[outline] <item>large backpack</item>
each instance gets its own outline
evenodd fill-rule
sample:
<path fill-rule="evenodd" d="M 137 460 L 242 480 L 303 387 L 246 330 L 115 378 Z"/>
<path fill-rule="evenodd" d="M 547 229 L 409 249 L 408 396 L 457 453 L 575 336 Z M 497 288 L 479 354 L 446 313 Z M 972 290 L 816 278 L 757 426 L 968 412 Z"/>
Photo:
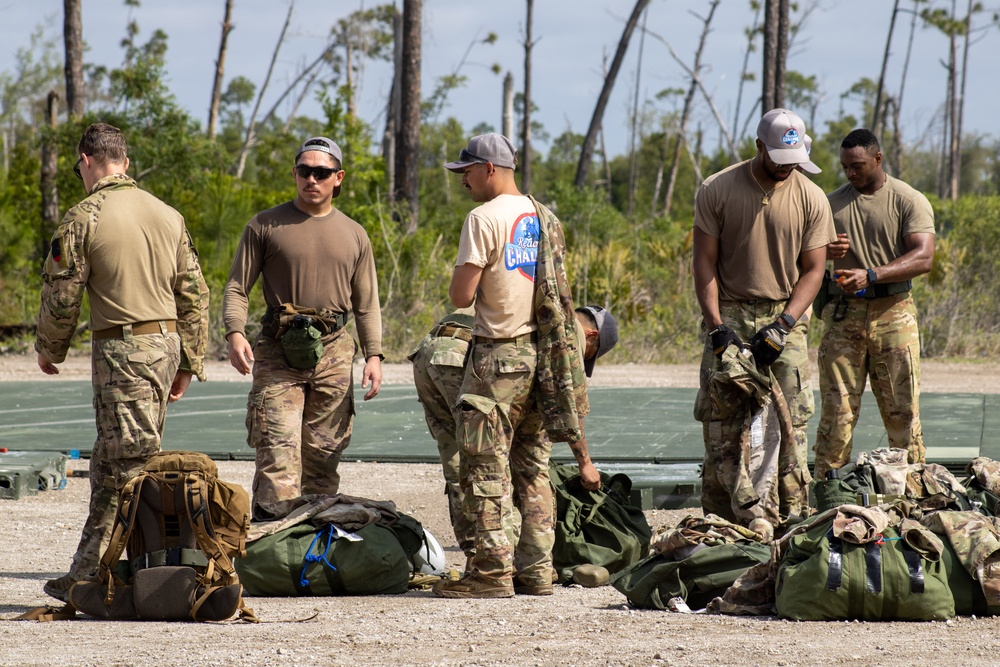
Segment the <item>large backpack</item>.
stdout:
<path fill-rule="evenodd" d="M 70 604 L 93 617 L 117 619 L 218 621 L 230 618 L 239 610 L 245 620 L 254 620 L 253 612 L 243 605 L 242 590 L 232 559 L 245 554 L 246 537 L 250 522 L 250 501 L 244 487 L 219 480 L 216 464 L 204 454 L 184 451 L 165 451 L 152 456 L 141 472 L 121 489 L 110 541 L 100 561 L 98 582 L 79 582 L 70 589 Z M 128 559 L 120 560 L 124 551 Z"/>

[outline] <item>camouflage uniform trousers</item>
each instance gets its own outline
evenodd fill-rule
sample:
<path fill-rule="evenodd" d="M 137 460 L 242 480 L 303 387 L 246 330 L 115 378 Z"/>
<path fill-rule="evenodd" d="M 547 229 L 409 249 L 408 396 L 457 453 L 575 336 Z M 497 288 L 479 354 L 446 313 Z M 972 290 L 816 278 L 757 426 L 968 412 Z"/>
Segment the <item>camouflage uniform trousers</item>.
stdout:
<path fill-rule="evenodd" d="M 340 479 L 338 468 L 343 450 L 349 445 L 355 415 L 353 388 L 353 359 L 356 349 L 353 338 L 343 329 L 324 339 L 324 354 L 313 369 L 295 369 L 287 365 L 280 340 L 262 336 L 254 344 L 253 382 L 248 401 L 246 421 L 248 445 L 256 450 L 253 484 L 253 517 L 259 520 L 273 518 L 274 503 L 309 494 L 334 495 L 338 493 Z"/>
<path fill-rule="evenodd" d="M 789 333 L 782 353 L 769 369 L 780 388 L 788 407 L 795 440 L 793 471 L 779 477 L 779 495 L 793 515 L 808 506 L 808 485 L 811 480 L 808 470 L 808 421 L 816 409 L 811 385 L 807 345 L 808 317 L 803 316 Z M 696 401 L 695 418 L 702 422 L 706 453 L 702 468 L 702 506 L 704 510 L 735 521 L 731 508 L 731 492 L 722 481 L 723 476 L 715 464 L 726 452 L 739 452 L 744 428 L 744 415 L 738 411 L 724 419 L 713 419 L 710 396 L 710 378 L 713 371 L 718 371 L 721 363 L 714 355 L 710 337 L 706 336 L 700 371 L 700 387 Z M 746 344 L 761 327 L 771 324 L 784 309 L 787 301 L 765 301 L 745 302 L 721 301 L 719 305 L 721 318 Z"/>
<path fill-rule="evenodd" d="M 833 315 L 837 308 L 837 300 L 829 303 L 822 312 L 825 329 L 819 352 L 820 395 L 822 400 L 821 417 L 817 430 L 815 472 L 819 479 L 830 469 L 839 469 L 850 461 L 854 431 L 860 412 L 861 399 L 868 377 L 879 407 L 890 447 L 908 450 L 908 463 L 924 462 L 926 455 L 919 415 L 919 372 L 920 346 L 915 304 L 909 292 L 875 299 L 846 298 L 846 315 L 842 321 L 833 321 Z"/>
<path fill-rule="evenodd" d="M 524 585 L 551 584 L 552 549 L 554 544 L 553 511 L 554 503 L 548 465 L 551 452 L 551 443 L 544 429 L 532 390 L 535 380 L 536 346 L 527 335 L 512 341 L 499 343 L 481 342 L 474 345 L 462 387 L 457 420 L 457 436 L 461 451 L 461 478 L 466 511 L 476 521 L 475 554 L 469 565 L 471 573 L 486 581 L 510 586 L 515 570 Z M 515 499 L 521 515 L 520 534 L 515 547 L 511 536 L 516 534 Z"/>
<path fill-rule="evenodd" d="M 450 518 L 459 548 L 469 557 L 475 553 L 476 520 L 464 511 L 463 504 L 464 495 L 460 484 L 460 450 L 456 435 L 456 422 L 454 408 L 458 401 L 465 373 L 465 362 L 470 343 L 460 338 L 427 335 L 409 357 L 413 365 L 413 375 L 418 398 L 423 408 L 426 422 L 431 435 L 436 441 L 443 469 Z"/>
<path fill-rule="evenodd" d="M 88 515 L 69 573 L 72 578 L 79 580 L 93 575 L 99 562 L 102 544 L 106 545 L 117 504 L 118 489 L 140 472 L 148 458 L 159 451 L 164 427 L 169 392 L 180 361 L 180 338 L 176 333 L 133 336 L 129 333 L 123 339 L 94 340 L 92 347 L 92 373 L 93 399 L 98 433 L 89 465 L 89 473 L 91 492 Z"/>

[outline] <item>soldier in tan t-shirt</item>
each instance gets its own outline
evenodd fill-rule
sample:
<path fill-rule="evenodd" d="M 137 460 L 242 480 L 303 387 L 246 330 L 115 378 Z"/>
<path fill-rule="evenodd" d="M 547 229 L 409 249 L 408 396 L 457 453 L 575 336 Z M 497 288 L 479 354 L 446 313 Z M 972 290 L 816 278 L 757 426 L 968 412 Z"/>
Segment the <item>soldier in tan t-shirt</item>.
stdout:
<path fill-rule="evenodd" d="M 759 368 L 768 367 L 779 384 L 790 409 L 796 437 L 797 469 L 782 479 L 789 514 L 808 511 L 807 423 L 814 410 L 806 343 L 808 319 L 804 314 L 821 286 L 827 245 L 835 238 L 830 208 L 823 191 L 795 168 L 810 161 L 804 145 L 805 125 L 794 112 L 776 108 L 764 115 L 757 128 L 757 156 L 710 176 L 696 193 L 693 268 L 697 296 L 703 315 L 706 334 L 695 417 L 703 422 L 706 451 L 703 473 L 702 508 L 736 522 L 731 488 L 740 462 L 739 443 L 744 424 L 719 414 L 709 399 L 710 376 L 718 369 L 722 354 L 729 345 L 748 346 Z"/>
<path fill-rule="evenodd" d="M 833 260 L 835 282 L 831 284 L 830 300 L 823 309 L 824 334 L 818 355 L 822 412 L 817 432 L 815 472 L 818 478 L 850 462 L 854 428 L 859 416 L 861 399 L 868 377 L 878 403 L 890 446 L 908 450 L 909 463 L 924 462 L 925 454 L 919 412 L 919 335 L 915 305 L 910 292 L 912 279 L 932 270 L 935 242 L 933 211 L 926 196 L 884 172 L 878 138 L 866 128 L 850 132 L 841 144 L 840 160 L 849 182 L 829 195 L 839 239 L 828 247 L 828 257 Z"/>
<path fill-rule="evenodd" d="M 354 316 L 365 362 L 362 380 L 366 401 L 378 395 L 381 382 L 381 320 L 376 272 L 370 241 L 364 229 L 332 205 L 344 178 L 341 149 L 327 137 L 315 137 L 304 142 L 297 152 L 293 172 L 297 189 L 297 198 L 256 215 L 247 225 L 236 253 L 224 294 L 223 309 L 230 362 L 241 374 L 254 373 L 248 404 L 248 444 L 255 449 L 256 468 L 253 483 L 253 518 L 264 521 L 287 513 L 288 501 L 305 494 L 338 494 L 340 478 L 338 468 L 341 456 L 350 441 L 354 417 L 353 362 L 356 344 L 345 327 L 349 315 Z M 285 316 L 274 315 L 286 303 L 296 312 L 306 311 L 313 325 L 301 329 L 320 336 L 311 356 L 290 352 L 287 346 L 298 334 Z M 260 277 L 267 310 L 261 333 L 252 348 L 246 337 L 249 291 Z"/>

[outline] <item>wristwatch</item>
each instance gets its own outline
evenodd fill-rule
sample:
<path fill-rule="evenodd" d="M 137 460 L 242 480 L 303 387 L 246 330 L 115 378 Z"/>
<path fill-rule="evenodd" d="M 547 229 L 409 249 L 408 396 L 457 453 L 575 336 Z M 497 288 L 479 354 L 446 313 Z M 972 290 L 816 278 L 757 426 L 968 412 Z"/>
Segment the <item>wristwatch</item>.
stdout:
<path fill-rule="evenodd" d="M 785 324 L 789 331 L 793 329 L 796 323 L 796 319 L 789 314 L 783 312 L 777 317 Z"/>
<path fill-rule="evenodd" d="M 874 285 L 877 281 L 877 275 L 874 269 L 868 267 L 867 272 L 867 278 L 870 285 Z"/>

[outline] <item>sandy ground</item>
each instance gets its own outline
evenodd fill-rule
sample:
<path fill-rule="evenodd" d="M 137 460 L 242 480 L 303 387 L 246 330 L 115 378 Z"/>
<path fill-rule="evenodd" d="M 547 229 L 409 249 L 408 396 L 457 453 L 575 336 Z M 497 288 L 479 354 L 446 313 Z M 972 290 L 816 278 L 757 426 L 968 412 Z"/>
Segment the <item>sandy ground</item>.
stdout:
<path fill-rule="evenodd" d="M 50 623 L 8 621 L 20 613 L 51 601 L 40 590 L 46 579 L 65 573 L 87 511 L 88 480 L 71 476 L 66 489 L 0 504 L 0 665 L 104 665 L 146 667 L 166 665 L 459 665 L 803 665 L 1000 665 L 1000 619 L 962 618 L 940 623 L 797 623 L 768 618 L 737 618 L 632 610 L 614 588 L 557 587 L 554 596 L 485 601 L 443 600 L 421 590 L 397 596 L 346 598 L 248 598 L 263 624 L 206 624 L 79 621 Z M 343 492 L 394 501 L 400 509 L 420 519 L 445 547 L 451 567 L 463 562 L 449 528 L 440 468 L 424 464 L 344 463 Z M 1000 364 L 923 362 L 923 391 L 1000 393 Z M 644 367 L 599 365 L 593 384 L 608 386 L 692 387 L 697 384 L 697 366 Z M 36 368 L 33 357 L 0 357 L 0 381 L 47 379 Z M 253 464 L 246 462 L 221 462 L 220 476 L 249 487 Z M 53 380 L 90 378 L 88 358 L 72 357 Z M 652 525 L 673 525 L 690 510 L 646 512 Z M 225 364 L 214 363 L 208 368 L 211 381 L 246 381 Z M 411 382 L 408 366 L 391 364 L 384 369 L 386 382 Z M 73 468 L 83 469 L 85 462 L 71 462 Z M 317 613 L 309 622 L 293 622 Z"/>

